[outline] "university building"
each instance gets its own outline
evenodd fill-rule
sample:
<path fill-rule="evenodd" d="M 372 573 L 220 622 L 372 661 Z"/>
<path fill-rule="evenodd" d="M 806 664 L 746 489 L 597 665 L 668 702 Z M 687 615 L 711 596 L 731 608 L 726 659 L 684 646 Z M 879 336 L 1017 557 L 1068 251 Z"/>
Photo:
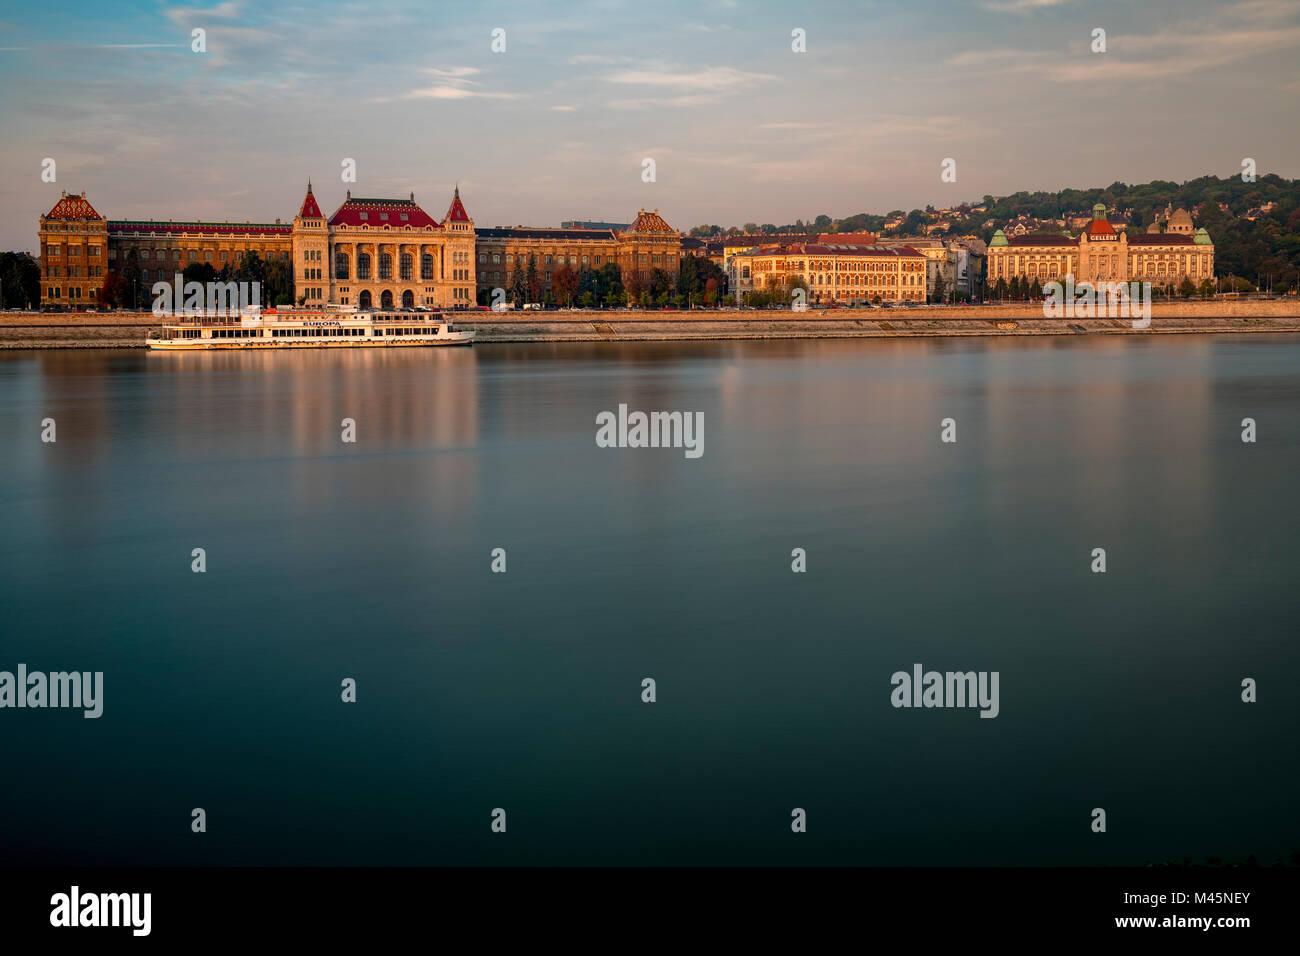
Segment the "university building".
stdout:
<path fill-rule="evenodd" d="M 170 281 L 189 264 L 208 263 L 217 273 L 255 251 L 262 260 L 281 259 L 292 268 L 296 300 L 312 306 L 333 303 L 367 308 L 420 307 L 448 309 L 489 302 L 492 288 L 506 287 L 517 264 L 525 270 L 531 257 L 544 295 L 556 270 L 566 266 L 576 272 L 615 264 L 627 286 L 634 272 L 644 288 L 654 270 L 665 270 L 675 277 L 680 269 L 681 238 L 657 212 L 641 209 L 634 222 L 622 228 L 517 228 L 476 229 L 456 189 L 441 222 L 417 205 L 413 192 L 406 198 L 354 198 L 349 190 L 335 213 L 325 216 L 309 182 L 298 213 L 291 222 L 249 223 L 182 221 L 105 220 L 83 195 L 64 195 L 39 222 L 43 307 L 85 308 L 94 306 L 106 275 L 137 275 L 144 296 L 156 281 Z"/>
<path fill-rule="evenodd" d="M 468 216 L 457 188 L 442 222 L 435 220 L 416 203 L 412 192 L 408 199 L 354 198 L 348 190 L 345 202 L 327 219 L 321 212 L 310 186 L 293 225 L 293 255 L 298 296 L 313 306 L 328 302 L 365 308 L 424 307 L 446 309 L 473 305 L 475 236 L 473 220 Z"/>
<path fill-rule="evenodd" d="M 906 245 L 856 245 L 818 242 L 768 246 L 728 255 L 728 287 L 742 297 L 746 291 L 759 291 L 780 286 L 788 287 L 794 278 L 802 278 L 807 285 L 809 304 L 860 304 L 873 301 L 925 303 L 927 293 L 927 260 L 925 255 Z"/>
<path fill-rule="evenodd" d="M 492 289 L 506 289 L 517 268 L 527 271 L 531 259 L 542 295 L 550 288 L 553 274 L 564 266 L 577 273 L 584 269 L 598 270 L 611 262 L 619 268 L 625 285 L 638 280 L 644 289 L 653 270 L 662 269 L 676 276 L 680 270 L 681 240 L 679 235 L 660 215 L 658 210 L 647 211 L 643 207 L 630 225 L 623 229 L 559 229 L 535 227 L 482 228 L 476 232 L 478 302 L 490 305 Z M 631 280 L 631 273 L 637 274 L 637 280 Z"/>
<path fill-rule="evenodd" d="M 1075 238 L 1062 234 L 1030 234 L 1007 237 L 999 228 L 987 249 L 988 285 L 1022 276 L 1041 282 L 1060 281 L 1072 274 L 1076 283 L 1148 281 L 1156 288 L 1180 285 L 1185 277 L 1197 285 L 1214 277 L 1214 246 L 1205 229 L 1195 229 L 1186 210 L 1179 210 L 1170 219 L 1166 233 L 1150 232 L 1130 236 L 1115 229 L 1107 218 L 1104 204 L 1094 205 L 1092 221 Z"/>
<path fill-rule="evenodd" d="M 82 195 L 64 195 L 39 222 L 43 307 L 85 308 L 95 306 L 97 294 L 110 272 L 121 275 L 134 265 L 145 296 L 155 281 L 170 281 L 189 264 L 206 263 L 218 272 L 254 251 L 263 260 L 281 259 L 292 267 L 296 298 L 314 306 L 329 302 L 367 307 L 425 306 L 443 309 L 472 306 L 475 285 L 474 226 L 456 190 L 443 221 L 437 221 L 416 204 L 413 193 L 406 199 L 361 199 L 350 195 L 330 217 L 324 217 L 310 185 L 293 223 L 105 220 Z"/>
<path fill-rule="evenodd" d="M 43 307 L 85 308 L 95 306 L 97 294 L 107 274 L 123 272 L 128 262 L 138 263 L 140 281 L 147 291 L 154 281 L 170 281 L 189 264 L 207 262 L 216 270 L 254 250 L 263 259 L 292 257 L 292 226 L 279 223 L 212 223 L 176 221 L 105 220 L 84 196 L 64 193 L 48 214 L 40 217 L 39 228 Z"/>

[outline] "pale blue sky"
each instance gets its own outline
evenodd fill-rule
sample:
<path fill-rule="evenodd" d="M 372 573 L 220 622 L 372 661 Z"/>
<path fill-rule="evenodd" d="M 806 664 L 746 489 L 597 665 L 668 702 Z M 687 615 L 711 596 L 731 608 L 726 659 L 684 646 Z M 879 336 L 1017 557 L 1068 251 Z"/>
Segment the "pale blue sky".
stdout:
<path fill-rule="evenodd" d="M 1081 187 L 1239 172 L 1242 157 L 1255 157 L 1261 171 L 1300 176 L 1300 4 L 1293 0 L 919 0 L 807 3 L 706 0 L 511 2 L 244 2 L 4 2 L 0 11 L 0 248 L 34 248 L 36 220 L 65 190 L 82 191 L 109 218 L 287 219 L 296 212 L 308 176 L 327 214 L 343 199 L 340 160 L 357 159 L 359 195 L 407 195 L 441 217 L 456 181 L 477 224 L 554 224 L 569 218 L 628 220 L 639 206 L 658 207 L 671 224 L 774 222 L 944 204 L 1027 188 Z M 207 54 L 189 50 L 193 27 L 207 30 Z M 944 157 L 957 159 L 957 183 L 939 181 Z M 57 184 L 39 180 L 44 157 L 57 160 Z M 1107 53 L 1089 50 L 1094 27 L 1107 30 Z M 490 52 L 492 29 L 506 29 L 506 53 Z M 644 157 L 656 160 L 657 182 L 640 181 Z M 791 52 L 794 28 L 806 30 L 807 53 Z"/>

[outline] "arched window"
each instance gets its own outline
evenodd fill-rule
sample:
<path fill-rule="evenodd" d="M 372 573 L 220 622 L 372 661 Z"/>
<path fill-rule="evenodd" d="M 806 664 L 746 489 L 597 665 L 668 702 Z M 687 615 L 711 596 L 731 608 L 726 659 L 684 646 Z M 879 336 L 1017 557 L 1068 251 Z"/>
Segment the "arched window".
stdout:
<path fill-rule="evenodd" d="M 400 278 L 405 281 L 413 279 L 413 256 L 408 253 L 402 253 L 400 257 Z"/>
<path fill-rule="evenodd" d="M 348 256 L 344 253 L 340 252 L 336 253 L 335 266 L 336 279 L 347 280 L 350 278 Z"/>
<path fill-rule="evenodd" d="M 391 280 L 392 276 L 392 256 L 388 253 L 379 253 L 379 280 Z M 388 306 L 391 307 L 391 301 Z M 390 300 L 392 295 L 389 295 Z"/>
<path fill-rule="evenodd" d="M 381 308 L 386 309 L 391 309 L 393 306 L 393 296 L 391 290 L 384 290 L 381 294 Z"/>
<path fill-rule="evenodd" d="M 369 290 L 363 290 L 360 295 L 358 301 L 359 308 L 368 309 L 372 307 L 372 298 Z"/>
<path fill-rule="evenodd" d="M 371 277 L 371 256 L 367 253 L 360 253 L 357 257 L 357 276 L 358 280 L 369 280 Z"/>
<path fill-rule="evenodd" d="M 402 308 L 414 308 L 414 295 L 411 290 L 407 290 L 402 293 Z"/>
<path fill-rule="evenodd" d="M 426 253 L 421 256 L 421 278 L 424 280 L 431 280 L 433 277 L 433 255 Z"/>

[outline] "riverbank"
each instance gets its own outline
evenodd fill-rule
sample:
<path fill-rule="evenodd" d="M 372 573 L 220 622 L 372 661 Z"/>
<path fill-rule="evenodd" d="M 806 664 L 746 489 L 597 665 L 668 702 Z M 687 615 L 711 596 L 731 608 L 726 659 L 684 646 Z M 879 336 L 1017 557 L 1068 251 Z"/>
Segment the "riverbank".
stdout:
<path fill-rule="evenodd" d="M 456 327 L 478 331 L 475 343 L 514 342 L 626 341 L 1008 335 L 1137 335 L 1190 333 L 1300 332 L 1300 300 L 1155 303 L 1150 328 L 1135 329 L 1131 320 L 1115 318 L 1045 319 L 1040 304 L 864 309 L 811 309 L 804 313 L 737 310 L 655 312 L 574 310 L 539 313 L 449 313 Z M 0 349 L 103 348 L 143 348 L 147 332 L 159 324 L 151 313 L 9 313 L 0 315 Z"/>

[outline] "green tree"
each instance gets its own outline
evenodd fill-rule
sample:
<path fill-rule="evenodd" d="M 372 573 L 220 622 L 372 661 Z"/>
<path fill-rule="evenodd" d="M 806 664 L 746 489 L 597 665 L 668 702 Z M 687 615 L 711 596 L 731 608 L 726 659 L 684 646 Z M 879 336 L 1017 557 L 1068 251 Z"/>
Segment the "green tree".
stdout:
<path fill-rule="evenodd" d="M 0 308 L 11 308 L 34 309 L 40 304 L 41 298 L 40 268 L 37 262 L 28 254 L 15 252 L 0 253 Z"/>
<path fill-rule="evenodd" d="M 506 292 L 507 298 L 518 310 L 528 301 L 529 291 L 525 267 L 517 256 L 509 277 Z"/>

